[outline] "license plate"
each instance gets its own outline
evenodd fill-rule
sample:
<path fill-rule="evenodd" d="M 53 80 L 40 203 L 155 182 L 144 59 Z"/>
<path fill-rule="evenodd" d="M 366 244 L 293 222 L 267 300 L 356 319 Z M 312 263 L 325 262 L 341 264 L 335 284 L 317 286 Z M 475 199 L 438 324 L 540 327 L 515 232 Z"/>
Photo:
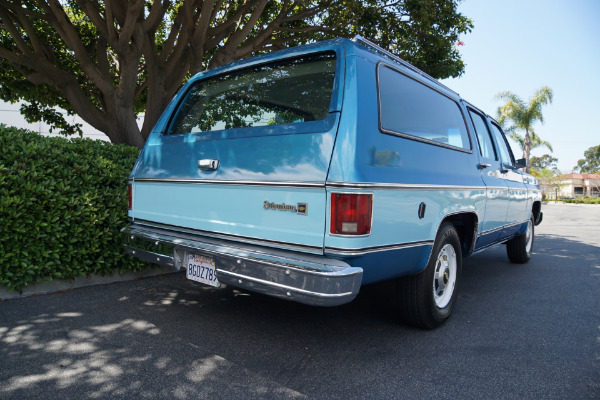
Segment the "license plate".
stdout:
<path fill-rule="evenodd" d="M 187 279 L 202 283 L 216 287 L 220 287 L 220 284 L 217 278 L 215 263 L 212 257 L 188 253 L 187 256 L 186 275 Z"/>

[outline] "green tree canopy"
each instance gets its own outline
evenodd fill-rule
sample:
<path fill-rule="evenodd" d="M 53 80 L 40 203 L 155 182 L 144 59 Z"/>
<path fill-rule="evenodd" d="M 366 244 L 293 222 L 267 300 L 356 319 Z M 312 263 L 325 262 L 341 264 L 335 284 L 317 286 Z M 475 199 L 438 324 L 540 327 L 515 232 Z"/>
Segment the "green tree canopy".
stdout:
<path fill-rule="evenodd" d="M 530 159 L 531 164 L 531 168 L 541 169 L 543 168 L 551 170 L 557 170 L 557 165 L 558 159 L 548 154 L 546 154 L 540 157 L 532 156 Z"/>
<path fill-rule="evenodd" d="M 507 91 L 496 94 L 496 98 L 507 102 L 498 108 L 498 122 L 504 126 L 506 132 L 510 134 L 510 137 L 518 143 L 523 151 L 523 157 L 527 162 L 526 172 L 529 172 L 530 156 L 530 151 L 536 147 L 545 146 L 552 152 L 551 144 L 543 140 L 537 135 L 533 129 L 534 123 L 538 121 L 543 123 L 542 106 L 552 102 L 553 96 L 552 90 L 548 86 L 540 88 L 529 101 L 525 102 L 515 94 Z M 524 131 L 524 135 L 517 133 L 518 129 Z M 510 122 L 513 125 L 507 126 Z"/>
<path fill-rule="evenodd" d="M 540 157 L 532 156 L 530 159 L 530 173 L 535 176 L 539 178 L 544 178 L 559 174 L 557 166 L 558 159 L 547 154 Z"/>
<path fill-rule="evenodd" d="M 68 124 L 56 107 L 75 113 L 92 126 L 106 134 L 112 142 L 142 146 L 161 113 L 185 80 L 195 73 L 258 53 L 334 37 L 350 37 L 360 34 L 387 48 L 437 78 L 455 77 L 463 72 L 464 66 L 457 48 L 458 36 L 472 29 L 472 22 L 456 11 L 459 0 L 406 0 L 402 1 L 360 0 L 289 1 L 247 0 L 221 1 L 197 0 L 0 0 L 0 98 L 8 102 L 25 101 L 21 111 L 30 122 L 43 120 L 66 133 L 77 132 L 79 128 Z M 136 116 L 144 113 L 143 127 L 138 127 Z"/>
<path fill-rule="evenodd" d="M 579 171 L 581 173 L 600 173 L 600 145 L 588 148 L 584 153 L 584 159 L 580 159 L 574 169 Z"/>

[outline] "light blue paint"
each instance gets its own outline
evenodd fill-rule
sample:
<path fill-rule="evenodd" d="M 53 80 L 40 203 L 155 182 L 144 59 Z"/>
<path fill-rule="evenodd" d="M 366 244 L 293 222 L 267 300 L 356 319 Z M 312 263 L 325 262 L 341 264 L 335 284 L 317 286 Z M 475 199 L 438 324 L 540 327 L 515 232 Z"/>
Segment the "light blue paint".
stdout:
<path fill-rule="evenodd" d="M 523 222 L 529 218 L 534 201 L 540 201 L 540 192 L 536 185 L 524 185 L 522 172 L 513 170 L 501 173 L 500 162 L 495 159 L 490 168 L 482 169 L 475 131 L 465 105 L 458 95 L 429 81 L 424 83 L 457 102 L 465 120 L 472 150 L 464 151 L 423 142 L 380 131 L 378 114 L 377 71 L 379 63 L 395 63 L 347 40 L 334 40 L 271 54 L 239 62 L 201 73 L 190 80 L 173 100 L 155 127 L 131 175 L 134 180 L 134 211 L 130 212 L 132 218 L 204 232 L 308 246 L 322 250 L 327 257 L 342 259 L 353 266 L 363 268 L 363 284 L 419 272 L 425 267 L 440 224 L 447 216 L 465 213 L 476 216 L 479 237 L 476 248 L 483 248 L 524 230 Z M 335 83 L 328 117 L 321 121 L 168 136 L 163 134 L 172 114 L 192 83 L 200 79 L 263 62 L 324 50 L 333 50 L 337 54 Z M 330 199 L 333 192 L 373 193 L 373 221 L 371 235 L 359 237 L 330 235 Z M 410 243 L 425 242 L 422 246 L 376 252 L 355 256 L 339 256 L 326 249 L 361 249 Z M 263 207 L 265 201 L 290 205 L 308 203 L 308 216 L 287 211 L 268 210 Z M 219 159 L 220 165 L 216 171 L 203 171 L 197 168 L 200 159 Z M 274 182 L 310 183 L 312 187 L 273 187 Z M 394 65 L 408 76 L 423 80 L 413 71 Z M 424 218 L 418 218 L 418 208 L 422 202 L 427 206 Z M 197 183 L 174 183 L 167 180 L 193 180 Z M 231 182 L 253 182 L 252 186 L 236 184 Z M 340 188 L 339 183 L 354 185 Z"/>
<path fill-rule="evenodd" d="M 311 246 L 322 246 L 323 240 L 325 205 L 324 195 L 322 189 L 278 188 L 250 187 L 230 185 L 192 184 L 155 182 L 135 182 L 134 206 L 136 219 L 202 231 L 275 241 L 295 243 Z M 299 203 L 308 203 L 308 215 L 301 215 L 291 211 L 282 211 L 275 209 L 265 209 L 264 201 L 295 206 Z"/>

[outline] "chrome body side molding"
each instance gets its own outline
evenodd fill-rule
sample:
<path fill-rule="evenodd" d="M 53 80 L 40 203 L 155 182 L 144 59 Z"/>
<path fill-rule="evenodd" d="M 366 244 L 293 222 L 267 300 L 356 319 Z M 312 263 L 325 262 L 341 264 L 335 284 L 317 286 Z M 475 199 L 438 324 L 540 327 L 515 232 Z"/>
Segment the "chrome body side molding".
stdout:
<path fill-rule="evenodd" d="M 325 182 L 305 182 L 283 181 L 277 181 L 241 180 L 226 180 L 222 179 L 218 180 L 210 179 L 195 179 L 173 178 L 132 178 L 132 182 L 176 183 L 183 184 L 215 185 L 253 186 L 291 187 L 304 188 L 325 188 Z"/>
<path fill-rule="evenodd" d="M 443 185 L 421 184 L 403 184 L 381 183 L 377 183 L 367 182 L 363 183 L 359 182 L 336 182 L 332 181 L 327 183 L 327 187 L 335 188 L 358 189 L 366 189 L 405 190 L 486 190 L 487 186 L 477 186 Z"/>
<path fill-rule="evenodd" d="M 324 253 L 339 256 L 358 256 L 372 253 L 406 249 L 409 248 L 424 246 L 432 246 L 434 241 L 430 240 L 428 241 L 424 241 L 409 243 L 378 246 L 361 248 L 351 249 L 342 248 L 326 247 Z"/>

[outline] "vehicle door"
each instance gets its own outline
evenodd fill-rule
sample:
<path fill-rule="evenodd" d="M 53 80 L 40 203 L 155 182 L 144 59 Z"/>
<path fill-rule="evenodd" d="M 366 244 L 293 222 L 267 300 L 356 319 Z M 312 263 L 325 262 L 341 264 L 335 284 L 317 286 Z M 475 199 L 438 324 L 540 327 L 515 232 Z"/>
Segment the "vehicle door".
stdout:
<path fill-rule="evenodd" d="M 521 224 L 529 219 L 527 188 L 523 181 L 523 174 L 515 165 L 515 160 L 507 140 L 499 125 L 494 121 L 490 119 L 490 128 L 499 151 L 502 167 L 502 177 L 508 187 L 508 207 L 505 226 L 500 237 L 507 237 L 517 233 Z"/>
<path fill-rule="evenodd" d="M 497 241 L 506 223 L 506 219 L 508 207 L 508 187 L 503 172 L 504 168 L 500 159 L 499 153 L 496 149 L 493 139 L 484 115 L 472 108 L 468 107 L 469 114 L 474 126 L 477 138 L 480 160 L 479 169 L 480 167 L 482 179 L 486 187 L 486 204 L 483 219 L 479 224 L 479 237 L 476 244 L 476 249 L 484 247 Z"/>

